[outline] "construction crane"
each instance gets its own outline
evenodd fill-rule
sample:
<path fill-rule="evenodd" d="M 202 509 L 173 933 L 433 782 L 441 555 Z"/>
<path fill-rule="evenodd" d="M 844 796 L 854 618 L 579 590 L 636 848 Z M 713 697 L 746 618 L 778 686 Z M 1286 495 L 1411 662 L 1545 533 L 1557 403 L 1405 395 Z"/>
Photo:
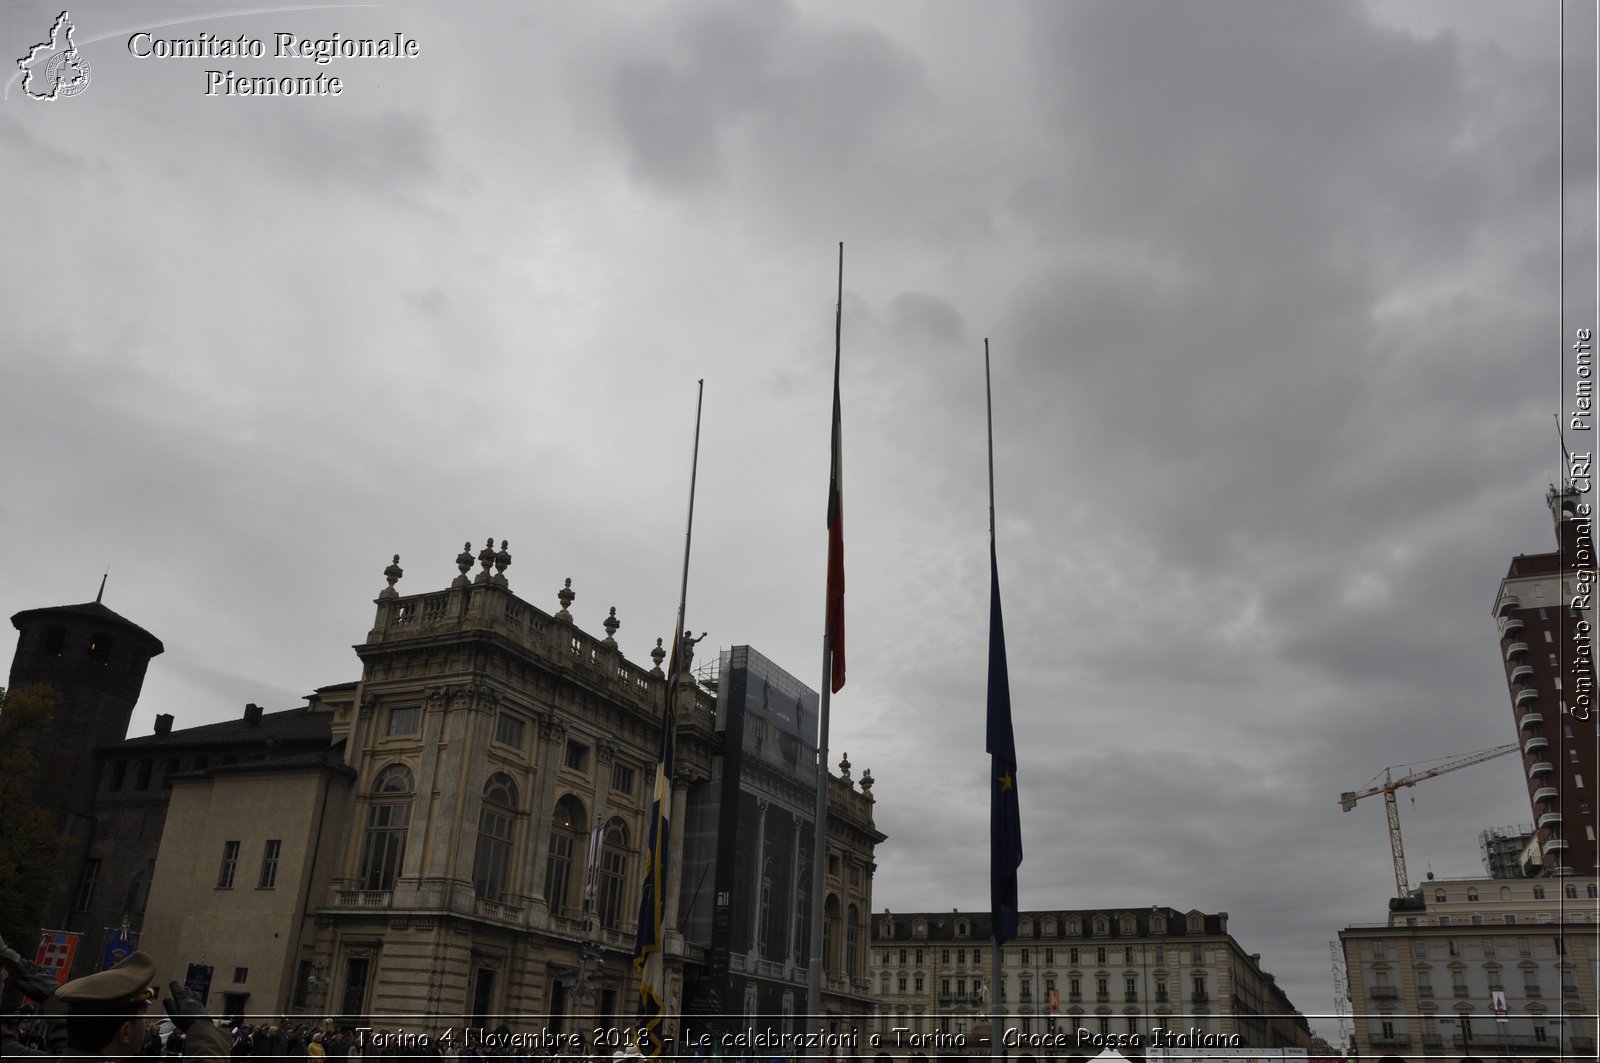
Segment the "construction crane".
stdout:
<path fill-rule="evenodd" d="M 1380 793 L 1384 795 L 1398 897 L 1404 898 L 1410 895 L 1410 890 L 1395 792 L 1400 788 L 1413 786 L 1418 782 L 1518 751 L 1520 747 L 1518 743 L 1511 743 L 1472 753 L 1453 757 L 1434 767 L 1397 778 L 1392 777 L 1393 768 L 1384 768 L 1383 783 L 1369 786 L 1361 791 L 1348 791 L 1341 794 L 1340 803 L 1342 810 L 1347 812 L 1353 809 L 1358 801 Z"/>

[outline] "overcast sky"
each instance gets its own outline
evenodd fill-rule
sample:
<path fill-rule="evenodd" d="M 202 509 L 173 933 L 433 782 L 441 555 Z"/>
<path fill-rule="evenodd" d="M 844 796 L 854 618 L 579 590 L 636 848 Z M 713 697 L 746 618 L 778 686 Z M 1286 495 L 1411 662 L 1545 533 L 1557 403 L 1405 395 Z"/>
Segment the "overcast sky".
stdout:
<path fill-rule="evenodd" d="M 0 116 L 5 262 L 0 268 L 0 609 L 89 601 L 109 565 L 106 604 L 164 639 L 131 730 L 171 711 L 179 728 L 297 704 L 314 687 L 353 680 L 385 565 L 398 552 L 411 594 L 447 586 L 463 540 L 509 539 L 513 590 L 549 612 L 570 576 L 577 623 L 593 633 L 615 605 L 624 653 L 643 663 L 676 610 L 697 385 L 706 385 L 687 617 L 709 647 L 748 643 L 812 686 L 819 683 L 837 244 L 844 242 L 843 383 L 849 675 L 833 706 L 832 756 L 873 772 L 880 830 L 875 909 L 987 909 L 987 759 L 982 751 L 988 598 L 983 339 L 992 342 L 998 544 L 1020 757 L 1024 909 L 1162 905 L 1231 913 L 1231 930 L 1311 1016 L 1334 1010 L 1328 943 L 1345 924 L 1382 920 L 1394 886 L 1380 800 L 1341 815 L 1336 799 L 1384 770 L 1515 740 L 1491 607 L 1511 556 L 1555 548 L 1543 491 L 1560 475 L 1562 206 L 1559 7 L 1553 2 L 921 2 L 542 3 L 258 8 L 98 5 L 71 9 L 91 83 L 72 98 L 31 101 L 12 72 Z M 1507 757 L 1423 784 L 1401 805 L 1412 877 L 1480 874 L 1477 831 L 1529 821 L 1519 763 Z M 1565 189 L 1569 327 L 1593 323 L 1593 15 L 1573 0 Z M 416 59 L 273 60 L 274 34 L 323 35 L 415 38 Z M 339 77 L 337 98 L 207 97 L 207 72 Z M 135 58 L 128 38 L 144 29 L 156 38 L 259 37 L 264 59 Z M 59 7 L 9 3 L 2 22 L 11 59 L 46 37 Z"/>

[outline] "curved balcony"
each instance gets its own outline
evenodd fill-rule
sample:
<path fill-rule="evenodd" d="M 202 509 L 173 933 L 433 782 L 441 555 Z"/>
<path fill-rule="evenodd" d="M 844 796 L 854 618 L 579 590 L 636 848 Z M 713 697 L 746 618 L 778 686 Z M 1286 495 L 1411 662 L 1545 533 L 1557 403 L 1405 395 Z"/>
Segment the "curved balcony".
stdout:
<path fill-rule="evenodd" d="M 1520 600 L 1515 594 L 1505 594 L 1500 598 L 1496 608 L 1497 615 L 1504 616 L 1508 611 L 1520 608 Z"/>
<path fill-rule="evenodd" d="M 1562 814 L 1559 812 L 1547 812 L 1540 816 L 1537 822 L 1538 829 L 1543 829 L 1559 827 L 1562 822 Z"/>
<path fill-rule="evenodd" d="M 1558 788 L 1546 786 L 1537 789 L 1533 795 L 1533 800 L 1536 802 L 1554 801 L 1559 799 L 1560 794 Z"/>
<path fill-rule="evenodd" d="M 1527 655 L 1530 649 L 1527 643 L 1519 641 L 1512 643 L 1506 647 L 1505 654 L 1505 659 L 1508 661 L 1519 660 Z"/>
<path fill-rule="evenodd" d="M 1521 631 L 1525 625 L 1521 617 L 1510 615 L 1502 618 L 1499 623 L 1499 632 L 1501 638 L 1509 637 Z"/>
<path fill-rule="evenodd" d="M 1543 721 L 1542 714 L 1530 711 L 1521 716 L 1519 722 L 1519 729 L 1526 730 L 1542 725 Z"/>
<path fill-rule="evenodd" d="M 1537 701 L 1539 698 L 1539 694 L 1537 690 L 1530 686 L 1526 686 L 1516 691 L 1515 698 L 1515 703 L 1516 707 L 1520 708 Z"/>
<path fill-rule="evenodd" d="M 1523 684 L 1528 684 L 1532 682 L 1535 672 L 1531 666 L 1526 664 L 1520 664 L 1513 669 L 1510 678 L 1512 682 Z"/>
<path fill-rule="evenodd" d="M 1539 761 L 1530 766 L 1528 770 L 1528 775 L 1530 779 L 1539 778 L 1548 775 L 1553 774 L 1554 770 L 1553 763 L 1546 761 Z"/>
<path fill-rule="evenodd" d="M 1569 848 L 1567 841 L 1563 838 L 1552 838 L 1544 842 L 1543 847 L 1543 852 L 1548 854 L 1554 851 L 1565 850 Z"/>
<path fill-rule="evenodd" d="M 1524 744 L 1523 752 L 1526 756 L 1548 748 L 1548 740 L 1542 736 L 1535 735 L 1527 740 Z"/>

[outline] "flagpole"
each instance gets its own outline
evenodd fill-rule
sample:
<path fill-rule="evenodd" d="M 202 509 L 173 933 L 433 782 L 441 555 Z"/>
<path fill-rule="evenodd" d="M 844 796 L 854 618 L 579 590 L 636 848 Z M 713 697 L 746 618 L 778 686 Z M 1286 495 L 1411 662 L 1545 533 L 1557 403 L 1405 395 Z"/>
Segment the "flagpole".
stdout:
<path fill-rule="evenodd" d="M 992 1059 L 1004 1059 L 1002 984 L 1003 972 L 1003 942 L 999 941 L 997 932 L 991 967 L 991 1030 L 990 1034 Z M 992 389 L 990 377 L 989 339 L 985 337 L 985 379 L 989 504 L 989 523 L 992 556 L 996 545 L 996 527 L 994 493 L 994 473 L 992 407 Z M 995 916 L 991 910 L 991 923 Z"/>
<path fill-rule="evenodd" d="M 680 590 L 680 599 L 677 615 L 677 629 L 681 633 L 684 626 L 692 533 L 692 529 L 696 483 L 704 380 L 697 381 L 697 392 L 696 415 L 691 466 L 691 478 L 686 526 L 685 543 Z"/>
<path fill-rule="evenodd" d="M 669 1000 L 665 954 L 664 900 L 667 890 L 671 832 L 670 815 L 673 788 L 672 773 L 677 724 L 675 700 L 681 676 L 689 664 L 684 658 L 686 634 L 684 629 L 704 383 L 702 378 L 698 383 L 688 508 L 680 592 L 665 699 L 661 749 L 657 772 L 657 790 L 647 869 L 636 944 L 634 964 L 640 975 L 640 1025 L 638 1049 L 641 1055 L 659 1058 L 665 1048 L 661 1026 L 668 1017 L 665 1003 Z M 654 954 L 656 970 L 652 973 L 647 957 Z M 645 924 L 648 904 L 652 925 Z"/>
<path fill-rule="evenodd" d="M 842 329 L 842 291 L 843 245 L 839 244 L 835 337 L 836 341 L 830 496 L 830 560 L 823 640 L 822 675 L 819 703 L 819 731 L 816 762 L 817 778 L 812 869 L 811 926 L 808 974 L 807 1017 L 821 1026 L 821 988 L 823 969 L 823 905 L 824 875 L 827 852 L 826 840 L 827 794 L 830 777 L 827 762 L 829 729 L 830 695 L 834 687 L 834 655 L 833 634 L 834 600 L 833 571 L 832 506 L 838 502 L 839 482 L 839 389 Z"/>

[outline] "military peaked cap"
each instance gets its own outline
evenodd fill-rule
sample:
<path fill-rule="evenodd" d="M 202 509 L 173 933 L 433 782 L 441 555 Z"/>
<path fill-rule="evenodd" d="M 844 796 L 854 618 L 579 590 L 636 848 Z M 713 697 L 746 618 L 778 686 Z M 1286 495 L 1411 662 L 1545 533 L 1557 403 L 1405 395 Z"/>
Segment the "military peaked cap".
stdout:
<path fill-rule="evenodd" d="M 57 990 L 55 998 L 68 1005 L 73 1012 L 82 1013 L 116 1012 L 146 1004 L 158 994 L 152 983 L 156 974 L 156 964 L 151 956 L 136 950 L 108 970 L 70 981 Z"/>

